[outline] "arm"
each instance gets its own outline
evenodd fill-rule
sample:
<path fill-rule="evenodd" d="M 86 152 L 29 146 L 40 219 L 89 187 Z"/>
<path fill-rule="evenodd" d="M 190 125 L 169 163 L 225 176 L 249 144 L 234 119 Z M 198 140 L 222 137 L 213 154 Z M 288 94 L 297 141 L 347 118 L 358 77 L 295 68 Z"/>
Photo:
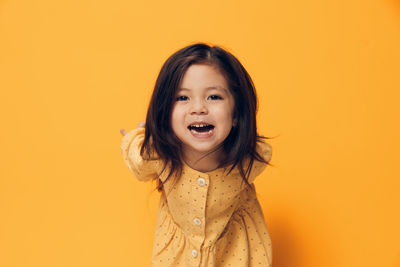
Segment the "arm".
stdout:
<path fill-rule="evenodd" d="M 141 146 L 143 142 L 144 138 L 145 129 L 142 123 L 137 128 L 128 132 L 121 130 L 121 133 L 124 135 L 122 139 L 121 148 L 121 153 L 123 157 L 124 162 L 127 166 L 130 171 L 141 181 L 147 181 L 158 178 L 158 171 L 161 165 L 160 160 L 145 160 L 141 157 L 140 152 Z"/>

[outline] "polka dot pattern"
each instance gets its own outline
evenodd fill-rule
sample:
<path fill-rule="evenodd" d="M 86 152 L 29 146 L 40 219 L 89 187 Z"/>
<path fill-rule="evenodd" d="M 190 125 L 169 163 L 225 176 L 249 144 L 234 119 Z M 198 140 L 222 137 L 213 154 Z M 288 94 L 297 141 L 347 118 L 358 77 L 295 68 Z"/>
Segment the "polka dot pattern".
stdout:
<path fill-rule="evenodd" d="M 227 168 L 222 168 L 207 172 L 199 172 L 184 164 L 182 175 L 174 185 L 169 180 L 165 184 L 160 200 L 157 217 L 152 258 L 152 266 L 198 266 L 202 267 L 211 266 L 233 266 L 237 267 L 258 266 L 272 266 L 272 244 L 261 207 L 257 199 L 253 180 L 265 169 L 266 165 L 255 160 L 249 180 L 251 184 L 247 187 L 236 168 L 227 176 Z M 165 177 L 158 175 L 163 165 L 157 160 L 144 160 L 140 157 L 139 150 L 144 138 L 144 128 L 138 128 L 127 133 L 123 138 L 121 148 L 123 158 L 130 171 L 141 181 L 147 181 L 153 179 L 161 179 L 163 182 Z M 271 146 L 266 143 L 259 143 L 257 149 L 268 162 L 271 157 Z"/>

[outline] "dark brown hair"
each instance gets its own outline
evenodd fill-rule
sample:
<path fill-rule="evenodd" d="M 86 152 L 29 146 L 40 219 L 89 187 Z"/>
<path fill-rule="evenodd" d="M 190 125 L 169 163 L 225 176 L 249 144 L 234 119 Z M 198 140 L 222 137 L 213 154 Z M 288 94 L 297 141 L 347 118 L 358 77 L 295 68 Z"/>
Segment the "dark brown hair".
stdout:
<path fill-rule="evenodd" d="M 202 42 L 189 45 L 177 51 L 169 57 L 163 65 L 158 76 L 150 102 L 146 118 L 145 137 L 140 151 L 141 155 L 150 158 L 150 151 L 154 151 L 164 163 L 164 172 L 168 165 L 170 171 L 165 182 L 172 176 L 180 177 L 183 166 L 181 159 L 181 143 L 172 130 L 170 119 L 177 89 L 187 69 L 194 64 L 206 64 L 216 67 L 226 79 L 229 89 L 234 97 L 234 116 L 237 120 L 237 124 L 231 131 L 222 144 L 227 156 L 224 161 L 220 163 L 218 167 L 226 167 L 232 164 L 228 174 L 237 166 L 244 181 L 249 186 L 248 179 L 254 160 L 260 161 L 269 164 L 256 150 L 256 143 L 269 138 L 257 135 L 256 116 L 258 105 L 254 84 L 246 70 L 235 56 L 218 46 L 211 46 Z M 157 190 L 162 192 L 163 182 L 158 178 Z M 248 166 L 244 166 L 246 156 L 250 158 Z"/>

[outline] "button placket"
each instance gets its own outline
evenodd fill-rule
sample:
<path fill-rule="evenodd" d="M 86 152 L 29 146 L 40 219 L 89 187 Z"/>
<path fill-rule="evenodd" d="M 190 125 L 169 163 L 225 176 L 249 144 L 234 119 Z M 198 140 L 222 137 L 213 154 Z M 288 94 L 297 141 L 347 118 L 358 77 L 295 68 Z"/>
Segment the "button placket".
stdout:
<path fill-rule="evenodd" d="M 198 260 L 201 260 L 200 252 L 200 248 L 204 240 L 205 236 L 205 232 L 203 224 L 205 225 L 205 210 L 206 198 L 208 187 L 207 180 L 208 182 L 208 175 L 206 174 L 196 173 L 198 174 L 192 173 L 194 174 L 190 182 L 194 193 L 193 198 L 193 203 L 195 206 L 192 210 L 192 219 L 191 217 L 193 223 L 190 229 L 192 231 L 194 240 L 193 245 L 191 252 L 193 261 L 196 261 L 196 265 L 198 262 Z"/>

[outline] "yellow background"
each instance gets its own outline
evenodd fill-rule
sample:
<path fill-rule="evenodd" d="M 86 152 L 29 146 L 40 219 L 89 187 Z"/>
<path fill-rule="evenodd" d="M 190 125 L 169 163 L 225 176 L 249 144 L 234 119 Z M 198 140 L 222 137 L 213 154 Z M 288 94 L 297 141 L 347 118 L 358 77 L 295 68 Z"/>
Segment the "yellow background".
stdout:
<path fill-rule="evenodd" d="M 169 55 L 186 45 L 199 41 L 220 45 L 238 57 L 253 78 L 259 97 L 259 131 L 264 135 L 276 137 L 270 140 L 274 150 L 272 165 L 256 181 L 256 187 L 273 240 L 273 267 L 317 267 L 400 266 L 399 98 L 400 80 L 400 2 L 393 0 L 353 0 L 323 1 L 319 0 L 249 1 L 76 1 L 13 1 L 1 0 L 0 5 L 0 103 L 1 124 L 0 203 L 0 267 L 30 266 L 53 267 L 150 266 L 158 194 L 152 190 L 156 184 L 138 182 L 124 165 L 120 153 L 120 128 L 131 130 L 145 117 L 148 101 L 160 68 Z"/>

